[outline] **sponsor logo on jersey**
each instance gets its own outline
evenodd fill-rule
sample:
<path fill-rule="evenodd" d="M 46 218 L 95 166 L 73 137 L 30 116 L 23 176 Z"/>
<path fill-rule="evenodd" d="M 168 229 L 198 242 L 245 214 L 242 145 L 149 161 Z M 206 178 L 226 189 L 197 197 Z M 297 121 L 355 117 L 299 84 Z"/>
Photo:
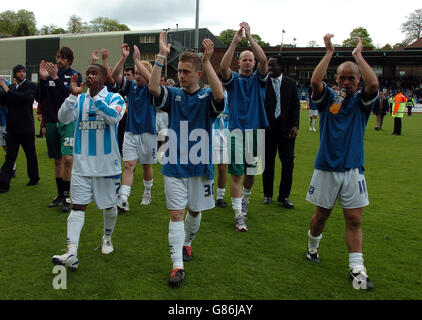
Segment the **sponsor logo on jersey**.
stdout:
<path fill-rule="evenodd" d="M 79 130 L 105 130 L 106 128 L 106 124 L 104 120 L 97 120 L 93 121 L 81 121 L 79 124 Z"/>
<path fill-rule="evenodd" d="M 177 102 L 181 102 L 182 98 L 180 95 L 178 95 L 175 97 L 175 101 Z"/>
<path fill-rule="evenodd" d="M 314 193 L 315 189 L 315 187 L 314 186 L 310 186 L 308 190 L 308 193 L 312 195 Z"/>

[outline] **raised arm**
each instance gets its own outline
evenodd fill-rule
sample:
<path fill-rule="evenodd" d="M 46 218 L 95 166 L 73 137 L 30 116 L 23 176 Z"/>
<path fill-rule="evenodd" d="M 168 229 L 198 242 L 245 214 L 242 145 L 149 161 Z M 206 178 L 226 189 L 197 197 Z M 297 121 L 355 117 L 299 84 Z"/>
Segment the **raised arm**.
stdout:
<path fill-rule="evenodd" d="M 91 54 L 91 57 L 90 64 L 94 64 L 98 62 L 99 60 L 98 54 L 98 50 L 93 50 Z"/>
<path fill-rule="evenodd" d="M 369 97 L 373 97 L 377 93 L 379 85 L 377 76 L 373 70 L 365 60 L 362 55 L 363 46 L 362 41 L 360 37 L 356 37 L 356 47 L 353 51 L 352 54 L 355 60 L 359 67 L 363 79 L 365 83 L 364 94 Z"/>
<path fill-rule="evenodd" d="M 161 31 L 159 39 L 159 52 L 157 55 L 156 61 L 153 68 L 149 83 L 149 90 L 151 94 L 155 97 L 159 97 L 161 93 L 160 82 L 161 75 L 162 71 L 162 67 L 164 64 L 164 62 L 170 52 L 171 44 L 167 44 L 166 37 L 166 33 Z"/>
<path fill-rule="evenodd" d="M 108 61 L 109 55 L 109 53 L 107 49 L 103 48 L 101 48 L 101 55 L 103 63 L 103 65 L 106 69 L 107 71 L 106 82 L 107 82 L 113 85 L 115 81 L 115 80 L 112 76 L 112 71 Z"/>
<path fill-rule="evenodd" d="M 130 53 L 130 49 L 128 44 L 124 43 L 121 46 L 122 57 L 120 59 L 114 67 L 112 71 L 112 77 L 117 83 L 120 88 L 122 85 L 123 75 L 122 77 L 122 72 L 124 65 L 125 62 Z"/>
<path fill-rule="evenodd" d="M 268 72 L 268 65 L 267 58 L 263 50 L 258 44 L 252 36 L 250 31 L 250 27 L 248 23 L 244 22 L 243 21 L 240 25 L 244 30 L 245 31 L 245 35 L 249 42 L 251 46 L 251 48 L 255 56 L 258 61 L 257 69 L 259 73 L 261 76 L 265 76 Z"/>
<path fill-rule="evenodd" d="M 77 83 L 78 81 L 78 74 L 73 74 L 70 80 L 70 94 L 64 101 L 58 111 L 58 119 L 61 123 L 65 124 L 69 124 L 77 119 L 78 111 L 75 107 L 75 103 L 77 106 L 77 99 L 78 95 L 82 92 L 83 86 L 83 82 L 79 87 Z"/>
<path fill-rule="evenodd" d="M 324 42 L 326 49 L 326 53 L 317 66 L 314 71 L 311 79 L 311 83 L 313 95 L 314 98 L 318 98 L 322 96 L 324 88 L 323 84 L 323 80 L 325 76 L 330 62 L 334 52 L 334 47 L 331 42 L 331 38 L 335 36 L 332 34 L 326 34 L 324 37 Z"/>
<path fill-rule="evenodd" d="M 141 73 L 144 78 L 149 82 L 151 74 L 150 73 L 142 64 L 140 59 L 141 55 L 139 49 L 135 44 L 134 47 L 133 60 L 136 66 L 136 72 L 137 72 Z"/>
<path fill-rule="evenodd" d="M 214 51 L 214 46 L 213 42 L 209 39 L 203 39 L 204 52 L 203 59 L 204 69 L 211 89 L 213 93 L 214 100 L 217 104 L 224 100 L 224 90 L 222 85 L 210 61 L 212 55 Z M 223 107 L 221 111 L 224 109 L 224 104 Z"/>
<path fill-rule="evenodd" d="M 228 49 L 224 55 L 222 61 L 221 59 L 220 68 L 222 74 L 223 80 L 224 81 L 222 82 L 227 81 L 231 78 L 232 72 L 232 71 L 230 67 L 236 47 L 241 42 L 243 38 L 242 33 L 243 35 L 243 28 L 240 28 L 236 33 Z"/>

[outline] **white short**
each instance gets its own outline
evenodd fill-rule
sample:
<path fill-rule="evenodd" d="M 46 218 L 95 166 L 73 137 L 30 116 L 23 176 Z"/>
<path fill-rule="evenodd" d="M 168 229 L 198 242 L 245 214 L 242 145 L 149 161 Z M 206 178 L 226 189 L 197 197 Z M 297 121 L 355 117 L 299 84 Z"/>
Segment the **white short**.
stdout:
<path fill-rule="evenodd" d="M 151 133 L 135 134 L 129 132 L 125 132 L 123 146 L 122 150 L 123 154 L 123 161 L 130 161 L 137 160 L 141 164 L 153 164 L 157 163 L 157 135 Z"/>
<path fill-rule="evenodd" d="M 188 206 L 190 210 L 197 212 L 215 208 L 214 193 L 214 180 L 208 180 L 204 177 L 175 178 L 175 177 L 164 176 L 164 187 L 165 191 L 167 208 L 170 210 L 184 210 Z"/>
<path fill-rule="evenodd" d="M 213 142 L 213 163 L 216 164 L 228 164 L 229 162 L 229 157 L 227 143 L 227 135 L 226 135 L 219 130 L 217 130 L 213 129 L 212 144 Z"/>
<path fill-rule="evenodd" d="M 80 176 L 72 174 L 71 179 L 71 199 L 73 204 L 77 204 L 86 205 L 93 201 L 94 201 L 99 209 L 105 209 L 110 208 L 118 204 L 119 198 L 120 180 L 120 176 L 110 177 L 92 177 Z"/>
<path fill-rule="evenodd" d="M 6 130 L 6 126 L 0 126 L 0 146 L 6 146 L 6 134 L 7 136 Z"/>
<path fill-rule="evenodd" d="M 369 204 L 367 187 L 365 177 L 358 169 L 354 169 L 344 172 L 334 172 L 315 169 L 312 177 L 306 198 L 306 200 L 314 204 L 327 209 L 332 209 L 337 199 L 340 206 L 347 209 L 360 208 L 368 205 Z"/>
<path fill-rule="evenodd" d="M 315 110 L 309 109 L 309 117 L 318 116 L 318 110 Z"/>

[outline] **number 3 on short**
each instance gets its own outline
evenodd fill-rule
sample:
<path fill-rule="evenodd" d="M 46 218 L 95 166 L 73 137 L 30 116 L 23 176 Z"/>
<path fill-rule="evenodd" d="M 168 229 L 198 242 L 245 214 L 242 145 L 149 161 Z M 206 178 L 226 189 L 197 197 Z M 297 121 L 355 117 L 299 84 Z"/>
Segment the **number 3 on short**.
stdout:
<path fill-rule="evenodd" d="M 204 196 L 206 197 L 211 196 L 214 194 L 214 183 L 210 184 L 204 185 L 205 192 Z"/>

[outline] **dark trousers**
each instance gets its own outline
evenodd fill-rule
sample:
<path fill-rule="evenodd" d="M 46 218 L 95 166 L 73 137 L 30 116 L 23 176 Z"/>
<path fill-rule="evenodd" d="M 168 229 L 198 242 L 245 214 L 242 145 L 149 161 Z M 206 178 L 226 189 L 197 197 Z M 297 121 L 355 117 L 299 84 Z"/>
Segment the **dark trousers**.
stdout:
<path fill-rule="evenodd" d="M 123 155 L 122 150 L 124 138 L 125 129 L 127 120 L 127 113 L 125 113 L 118 125 L 118 136 L 119 150 L 122 157 Z"/>
<path fill-rule="evenodd" d="M 395 117 L 394 124 L 394 129 L 393 134 L 401 135 L 402 121 L 402 119 L 398 117 Z"/>
<path fill-rule="evenodd" d="M 409 106 L 407 107 L 408 111 L 408 116 L 411 116 L 412 114 L 412 106 Z"/>
<path fill-rule="evenodd" d="M 35 133 L 20 134 L 16 133 L 7 133 L 6 144 L 7 149 L 6 160 L 2 167 L 0 173 L 0 181 L 1 187 L 5 189 L 9 189 L 10 183 L 13 173 L 13 167 L 16 160 L 18 156 L 19 148 L 21 145 L 27 158 L 27 173 L 30 180 L 39 180 L 39 174 L 38 163 L 35 146 Z"/>
<path fill-rule="evenodd" d="M 275 134 L 270 130 L 266 130 L 265 137 L 265 166 L 263 174 L 263 182 L 264 196 L 272 198 L 273 194 L 274 176 L 275 160 L 277 152 L 282 165 L 282 169 L 278 199 L 288 198 L 290 194 L 292 184 L 292 180 L 294 164 L 294 153 L 295 139 L 289 139 L 281 137 L 277 134 Z"/>

